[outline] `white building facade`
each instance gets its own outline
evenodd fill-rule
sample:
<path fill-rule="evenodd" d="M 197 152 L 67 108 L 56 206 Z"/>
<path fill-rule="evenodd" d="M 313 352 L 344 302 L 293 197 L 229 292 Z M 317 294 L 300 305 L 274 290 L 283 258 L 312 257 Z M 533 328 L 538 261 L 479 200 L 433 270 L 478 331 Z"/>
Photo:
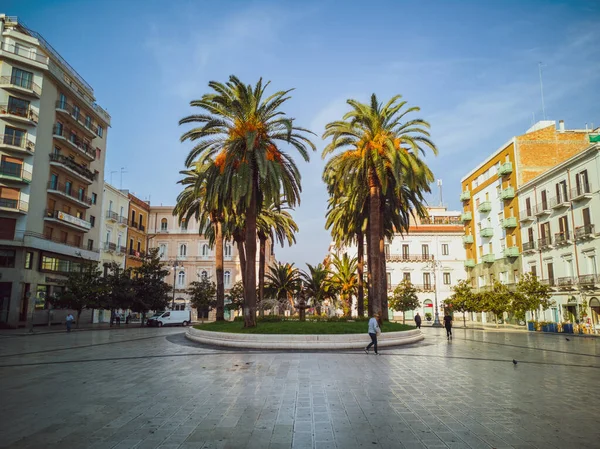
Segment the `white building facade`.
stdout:
<path fill-rule="evenodd" d="M 590 332 L 599 332 L 600 294 L 599 258 L 600 254 L 600 229 L 594 226 L 600 222 L 600 144 L 596 143 L 587 149 L 522 186 L 519 190 L 520 217 L 523 248 L 522 261 L 523 271 L 532 273 L 552 288 L 551 308 L 542 315 L 543 320 L 555 322 L 573 322 L 580 320 Z"/>

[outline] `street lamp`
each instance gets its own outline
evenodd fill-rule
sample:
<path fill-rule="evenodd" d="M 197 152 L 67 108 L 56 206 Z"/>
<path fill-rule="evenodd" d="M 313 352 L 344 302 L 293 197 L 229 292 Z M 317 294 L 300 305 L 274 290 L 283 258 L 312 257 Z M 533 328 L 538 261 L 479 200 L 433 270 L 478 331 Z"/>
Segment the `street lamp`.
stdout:
<path fill-rule="evenodd" d="M 441 261 L 436 260 L 432 254 L 430 262 L 433 270 L 434 290 L 435 309 L 434 320 L 432 327 L 442 327 L 439 317 L 438 304 L 438 300 L 437 277 L 437 268 Z"/>
<path fill-rule="evenodd" d="M 172 306 L 172 310 L 174 310 L 175 304 L 175 296 L 176 292 L 175 291 L 176 283 L 177 267 L 179 266 L 178 263 L 177 258 L 174 262 L 173 267 L 174 278 L 173 283 L 173 287 Z"/>

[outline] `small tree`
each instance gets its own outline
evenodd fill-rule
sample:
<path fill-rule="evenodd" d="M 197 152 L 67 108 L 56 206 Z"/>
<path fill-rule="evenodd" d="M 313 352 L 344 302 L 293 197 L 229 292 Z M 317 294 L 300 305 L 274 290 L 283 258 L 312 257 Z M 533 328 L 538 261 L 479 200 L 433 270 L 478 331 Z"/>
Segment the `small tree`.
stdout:
<path fill-rule="evenodd" d="M 198 315 L 201 316 L 200 311 L 204 309 L 211 309 L 215 307 L 217 303 L 216 300 L 216 284 L 208 279 L 204 278 L 199 281 L 195 281 L 190 284 L 190 287 L 187 292 L 190 297 L 190 301 L 193 307 L 198 310 Z"/>
<path fill-rule="evenodd" d="M 160 260 L 159 253 L 159 248 L 154 248 L 149 250 L 148 255 L 142 260 L 142 265 L 134 269 L 133 288 L 134 295 L 131 309 L 142 314 L 142 325 L 143 327 L 147 312 L 151 310 L 155 311 L 164 310 L 169 304 L 169 294 L 172 290 L 172 286 L 163 280 L 170 272 Z"/>
<path fill-rule="evenodd" d="M 77 317 L 77 321 L 76 325 L 78 328 L 81 314 L 84 309 L 92 309 L 98 307 L 104 295 L 104 286 L 102 280 L 102 274 L 96 264 L 88 264 L 79 272 L 73 272 L 68 274 L 67 279 L 64 284 L 64 290 L 53 297 L 50 301 L 54 307 L 59 308 L 75 310 Z"/>
<path fill-rule="evenodd" d="M 405 323 L 405 312 L 413 310 L 419 307 L 420 305 L 417 294 L 417 290 L 413 284 L 408 279 L 404 279 L 394 290 L 392 298 L 389 299 L 389 307 L 395 311 L 399 311 L 403 313 L 403 323 Z"/>
<path fill-rule="evenodd" d="M 242 281 L 237 281 L 232 287 L 226 295 L 225 307 L 228 311 L 243 310 L 244 300 L 244 289 Z M 265 304 L 260 304 L 262 308 Z"/>
<path fill-rule="evenodd" d="M 474 296 L 471 285 L 468 280 L 461 280 L 451 289 L 455 292 L 447 299 L 444 302 L 452 311 L 463 312 L 463 322 L 465 328 L 466 326 L 466 312 L 472 312 L 475 307 L 474 300 Z"/>
<path fill-rule="evenodd" d="M 111 327 L 112 325 L 112 317 L 115 310 L 120 308 L 125 309 L 129 308 L 133 305 L 134 297 L 133 282 L 131 278 L 131 269 L 123 269 L 116 263 L 114 262 L 108 266 L 106 277 L 102 278 L 103 288 L 103 294 L 100 300 L 99 308 L 105 309 L 109 309 L 111 313 Z"/>
<path fill-rule="evenodd" d="M 550 307 L 551 290 L 549 286 L 544 284 L 540 283 L 537 277 L 531 273 L 525 273 L 521 278 L 517 286 L 517 290 L 512 302 L 512 310 L 518 318 L 525 319 L 525 312 L 530 311 L 535 312 L 536 319 L 540 307 L 546 310 Z"/>
<path fill-rule="evenodd" d="M 496 319 L 496 327 L 498 327 L 498 318 L 503 315 L 504 312 L 510 310 L 512 300 L 511 295 L 506 286 L 498 281 L 495 281 L 491 290 L 483 293 L 482 295 L 483 305 L 483 311 L 493 313 Z"/>

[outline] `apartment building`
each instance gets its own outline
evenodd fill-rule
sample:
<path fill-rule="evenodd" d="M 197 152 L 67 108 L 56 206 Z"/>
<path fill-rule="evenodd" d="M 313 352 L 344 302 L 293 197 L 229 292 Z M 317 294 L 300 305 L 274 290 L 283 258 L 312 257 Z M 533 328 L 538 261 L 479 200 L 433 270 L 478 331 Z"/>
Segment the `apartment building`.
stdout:
<path fill-rule="evenodd" d="M 125 264 L 127 252 L 129 214 L 130 204 L 129 195 L 119 190 L 106 182 L 103 189 L 102 204 L 103 216 L 100 236 L 102 240 L 101 249 L 101 259 L 102 265 L 116 263 L 122 268 L 125 268 Z"/>
<path fill-rule="evenodd" d="M 66 273 L 80 269 L 83 264 L 99 261 L 101 203 L 107 132 L 110 122 L 110 115 L 96 103 L 93 89 L 81 76 L 40 34 L 27 28 L 16 18 L 0 14 L 0 295 L 0 325 L 21 326 L 32 322 L 36 324 L 62 320 L 66 312 L 52 311 L 46 299 L 61 288 L 60 284 Z"/>
<path fill-rule="evenodd" d="M 557 322 L 569 320 L 584 319 L 592 329 L 600 332 L 600 281 L 598 261 L 600 254 L 600 229 L 594 226 L 600 222 L 600 143 L 593 143 L 587 149 L 528 182 L 518 190 L 521 228 L 523 271 L 532 273 L 552 288 L 552 305 L 545 315 L 545 320 Z M 588 317 L 581 316 L 578 309 L 584 303 L 588 304 L 586 310 Z"/>
<path fill-rule="evenodd" d="M 390 240 L 385 243 L 388 294 L 392 294 L 397 285 L 405 279 L 410 280 L 419 290 L 418 296 L 421 304 L 420 309 L 406 313 L 405 319 L 412 319 L 418 311 L 425 320 L 425 314 L 430 314 L 432 319 L 435 317 L 437 295 L 437 312 L 443 314 L 443 301 L 453 294 L 452 288 L 458 281 L 466 279 L 465 262 L 465 254 L 463 246 L 464 233 L 460 211 L 448 211 L 446 207 L 427 207 L 428 217 L 421 219 L 412 217 L 408 233 L 404 235 L 397 234 Z M 334 249 L 339 254 L 347 253 L 351 257 L 357 257 L 357 245 Z M 402 313 L 390 311 L 390 319 L 402 319 Z"/>
<path fill-rule="evenodd" d="M 191 309 L 187 291 L 191 282 L 206 278 L 215 281 L 215 273 L 216 263 L 214 251 L 210 246 L 208 239 L 200 233 L 197 221 L 193 219 L 180 225 L 177 217 L 173 215 L 173 206 L 152 206 L 150 210 L 149 233 L 149 248 L 159 248 L 160 257 L 170 267 L 171 273 L 165 281 L 174 286 L 175 309 Z M 227 241 L 224 245 L 224 286 L 226 292 L 237 282 L 242 280 L 241 267 L 237 248 L 233 241 Z M 270 266 L 274 261 L 274 252 L 270 241 L 267 241 L 266 265 Z M 197 318 L 213 318 L 215 312 L 199 311 Z M 226 311 L 226 319 L 229 317 Z"/>
<path fill-rule="evenodd" d="M 148 224 L 150 210 L 150 206 L 149 202 L 138 199 L 135 195 L 125 190 L 121 192 L 128 195 L 129 203 L 127 235 L 127 251 L 125 265 L 126 268 L 135 268 L 141 266 L 143 257 L 145 256 L 148 242 L 148 237 L 146 229 Z"/>
<path fill-rule="evenodd" d="M 513 137 L 470 172 L 462 180 L 462 192 L 460 198 L 464 205 L 461 219 L 464 224 L 466 255 L 465 266 L 468 270 L 472 286 L 478 290 L 488 288 L 496 280 L 509 284 L 517 283 L 522 268 L 520 255 L 522 251 L 521 228 L 519 201 L 519 188 L 539 175 L 582 151 L 589 146 L 589 130 L 566 130 L 561 120 L 557 130 L 555 121 L 542 121 L 531 127 L 525 134 Z"/>

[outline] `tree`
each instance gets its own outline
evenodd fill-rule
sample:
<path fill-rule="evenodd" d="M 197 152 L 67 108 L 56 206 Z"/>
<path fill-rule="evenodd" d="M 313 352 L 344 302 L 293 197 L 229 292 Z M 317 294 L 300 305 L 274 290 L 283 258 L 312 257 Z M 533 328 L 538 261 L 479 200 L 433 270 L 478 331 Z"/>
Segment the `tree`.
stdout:
<path fill-rule="evenodd" d="M 301 287 L 301 280 L 299 271 L 293 264 L 277 262 L 274 266 L 269 267 L 270 272 L 266 274 L 267 282 L 265 286 L 265 293 L 266 295 L 279 301 L 279 313 L 283 315 L 286 304 L 290 304 L 293 308 L 293 297 Z"/>
<path fill-rule="evenodd" d="M 233 311 L 243 309 L 244 301 L 244 289 L 242 281 L 237 281 L 232 287 L 229 291 L 227 295 L 228 300 L 225 305 L 225 308 L 230 311 Z"/>
<path fill-rule="evenodd" d="M 318 315 L 320 315 L 323 302 L 335 295 L 334 289 L 331 283 L 331 273 L 321 262 L 314 266 L 307 263 L 308 271 L 301 272 L 302 279 L 304 288 L 308 297 L 311 298 L 316 309 Z"/>
<path fill-rule="evenodd" d="M 451 289 L 455 292 L 443 303 L 448 306 L 452 311 L 463 312 L 463 323 L 466 328 L 466 312 L 473 312 L 475 307 L 473 292 L 470 284 L 468 280 L 461 280 Z"/>
<path fill-rule="evenodd" d="M 160 261 L 159 248 L 149 249 L 147 256 L 142 259 L 142 265 L 133 269 L 133 301 L 130 308 L 134 311 L 142 314 L 141 326 L 143 326 L 148 311 L 161 311 L 167 308 L 170 300 L 169 294 L 172 290 L 172 286 L 163 280 L 171 272 L 166 268 L 165 264 Z"/>
<path fill-rule="evenodd" d="M 493 313 L 496 319 L 496 327 L 498 327 L 498 321 L 505 311 L 510 310 L 511 304 L 511 294 L 506 286 L 499 281 L 495 281 L 492 287 L 492 289 L 482 293 L 481 299 L 482 301 L 481 306 L 483 311 Z"/>
<path fill-rule="evenodd" d="M 333 264 L 333 268 L 330 282 L 334 289 L 339 295 L 341 300 L 343 315 L 348 318 L 351 315 L 352 305 L 352 299 L 357 293 L 358 286 L 357 265 L 357 258 L 350 258 L 347 253 L 344 253 L 342 257 L 334 255 L 332 263 Z"/>
<path fill-rule="evenodd" d="M 68 309 L 76 311 L 77 328 L 79 324 L 81 314 L 84 309 L 92 309 L 98 307 L 104 295 L 104 287 L 102 281 L 102 274 L 96 264 L 87 264 L 83 266 L 81 271 L 69 273 L 64 284 L 64 290 L 53 297 L 50 301 L 54 307 L 59 308 Z"/>
<path fill-rule="evenodd" d="M 387 301 L 384 244 L 385 233 L 395 231 L 384 227 L 386 217 L 398 223 L 397 232 L 408 229 L 409 221 L 405 219 L 413 208 L 423 209 L 424 202 L 423 192 L 428 192 L 433 175 L 420 156 L 426 146 L 437 154 L 437 149 L 429 137 L 429 124 L 421 119 L 404 120 L 405 115 L 420 110 L 416 107 L 403 109 L 407 102 L 400 101 L 401 96 L 394 96 L 385 105 L 378 102 L 377 98 L 373 93 L 370 104 L 364 104 L 354 100 L 347 100 L 352 109 L 340 120 L 329 123 L 322 138 L 333 138 L 323 151 L 323 157 L 340 149 L 346 151 L 333 157 L 326 166 L 325 173 L 331 170 L 350 192 L 350 186 L 368 192 L 368 211 L 367 242 L 369 271 L 370 299 L 372 313 L 381 313 Z M 389 206 L 398 204 L 389 214 L 384 213 Z"/>
<path fill-rule="evenodd" d="M 197 309 L 198 316 L 202 316 L 201 311 L 207 309 L 215 308 L 217 302 L 216 299 L 216 284 L 204 278 L 199 281 L 191 282 L 187 293 L 190 297 L 190 301 L 193 308 Z"/>
<path fill-rule="evenodd" d="M 403 314 L 403 325 L 405 322 L 405 312 L 414 310 L 420 306 L 420 302 L 417 295 L 417 290 L 410 280 L 404 279 L 395 289 L 392 297 L 389 301 L 389 305 L 392 310 L 402 312 Z"/>
<path fill-rule="evenodd" d="M 100 308 L 111 310 L 111 327 L 112 325 L 112 318 L 113 314 L 116 309 L 128 309 L 133 305 L 135 297 L 135 293 L 133 284 L 132 273 L 130 269 L 122 269 L 116 262 L 112 262 L 108 267 L 106 275 L 102 280 L 104 286 L 102 295 Z"/>
<path fill-rule="evenodd" d="M 525 319 L 525 312 L 530 311 L 537 313 L 540 308 L 547 310 L 550 306 L 551 291 L 549 286 L 544 284 L 540 283 L 537 277 L 531 273 L 525 273 L 518 282 L 517 287 L 511 307 L 518 319 Z"/>
<path fill-rule="evenodd" d="M 243 84 L 236 76 L 230 76 L 228 83 L 210 82 L 209 87 L 215 92 L 204 95 L 200 100 L 191 101 L 190 106 L 202 108 L 203 112 L 183 118 L 179 124 L 193 123 L 200 125 L 182 134 L 181 141 L 189 140 L 195 143 L 186 160 L 186 166 L 212 158 L 221 173 L 211 186 L 212 196 L 218 191 L 220 198 L 226 198 L 245 218 L 245 269 L 243 273 L 245 294 L 245 307 L 244 318 L 246 327 L 256 327 L 256 269 L 257 217 L 264 204 L 272 204 L 278 208 L 284 200 L 290 208 L 299 203 L 301 189 L 300 174 L 292 157 L 283 150 L 280 144 L 287 144 L 295 148 L 305 161 L 309 160 L 308 149 L 317 150 L 307 136 L 311 132 L 294 125 L 294 120 L 286 116 L 280 107 L 290 98 L 289 91 L 279 91 L 265 98 L 265 91 L 269 83 L 263 83 L 261 78 L 254 87 Z"/>

